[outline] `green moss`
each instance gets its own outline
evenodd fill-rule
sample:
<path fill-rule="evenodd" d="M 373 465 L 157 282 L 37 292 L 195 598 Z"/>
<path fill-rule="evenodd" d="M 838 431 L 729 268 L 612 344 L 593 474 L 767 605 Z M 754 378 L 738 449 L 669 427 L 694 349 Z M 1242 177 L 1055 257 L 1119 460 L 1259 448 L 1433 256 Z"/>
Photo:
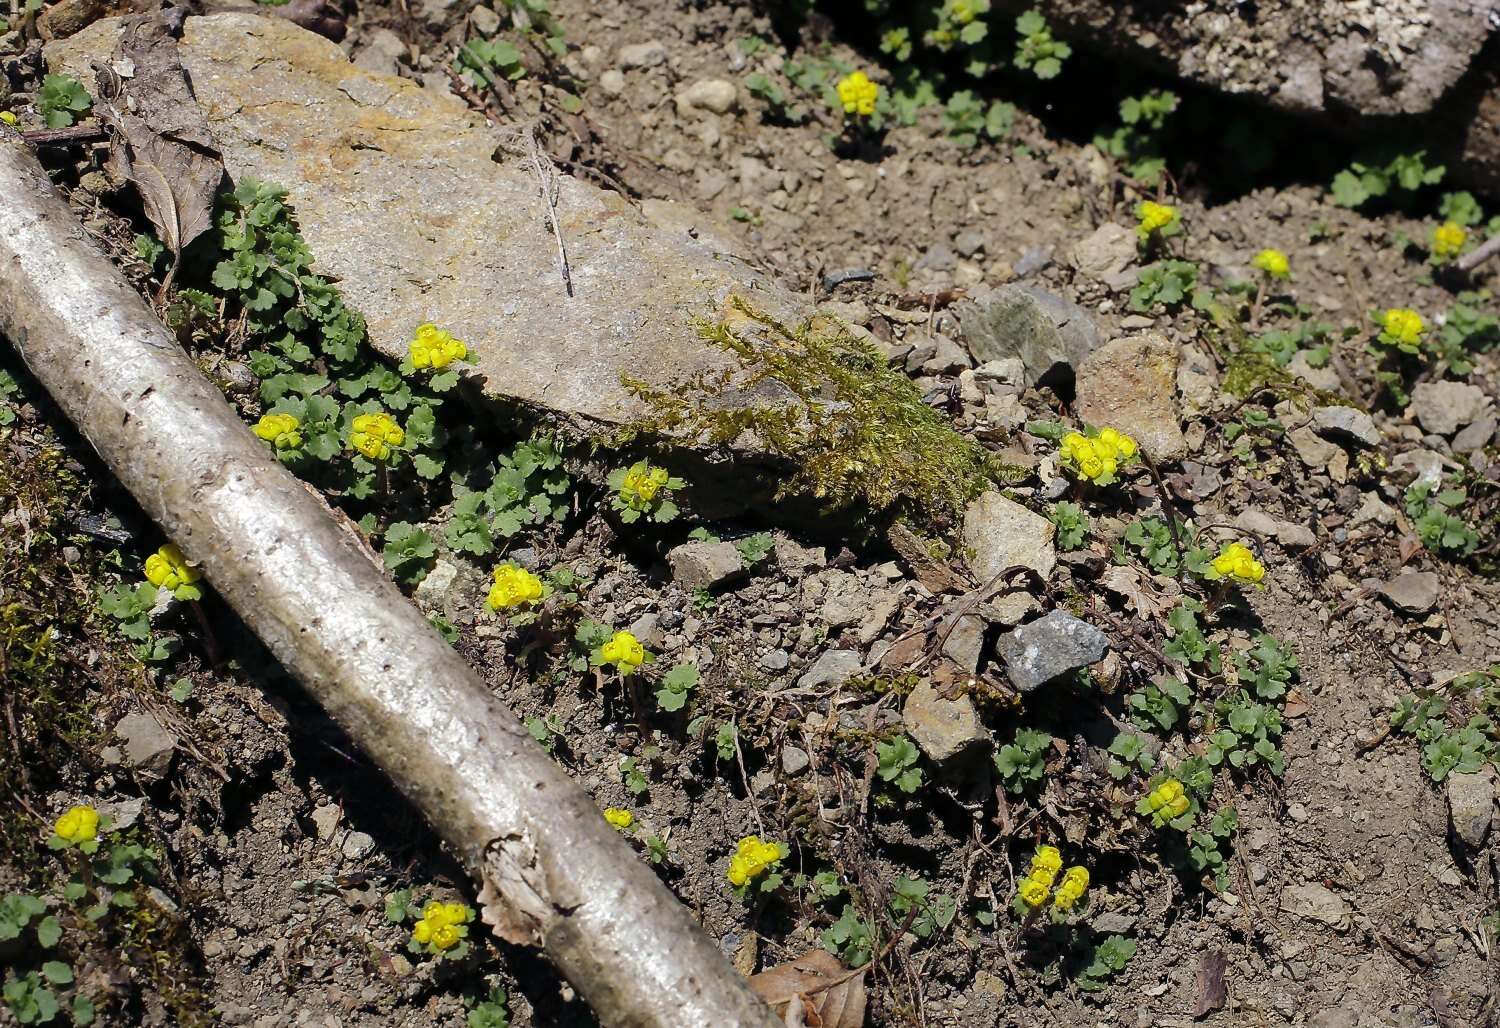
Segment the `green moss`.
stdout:
<path fill-rule="evenodd" d="M 622 443 L 641 435 L 665 435 L 709 445 L 726 445 L 745 437 L 791 464 L 792 472 L 778 487 L 777 496 L 810 495 L 834 510 L 860 504 L 874 511 L 894 510 L 930 527 L 950 526 L 961 515 L 966 503 L 1007 470 L 987 451 L 954 430 L 947 418 L 924 403 L 914 383 L 840 323 L 822 317 L 791 329 L 736 298 L 728 319 L 699 325 L 701 336 L 736 357 L 740 370 L 704 372 L 662 389 L 625 376 L 625 386 L 646 404 L 650 413 L 616 437 Z"/>

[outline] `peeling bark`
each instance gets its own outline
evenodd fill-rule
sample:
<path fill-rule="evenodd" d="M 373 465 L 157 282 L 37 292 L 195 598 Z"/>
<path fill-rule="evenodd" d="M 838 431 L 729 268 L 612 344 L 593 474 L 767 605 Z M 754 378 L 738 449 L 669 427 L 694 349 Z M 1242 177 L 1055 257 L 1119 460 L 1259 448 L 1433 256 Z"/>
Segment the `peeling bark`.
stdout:
<path fill-rule="evenodd" d="M 588 796 L 554 764 L 475 674 L 365 555 L 360 541 L 253 436 L 115 268 L 99 254 L 18 135 L 0 130 L 0 331 L 9 337 L 27 365 L 142 506 L 205 572 L 209 582 L 460 855 L 507 934 L 537 942 L 606 1024 L 628 1026 L 770 1026 L 779 1024 L 665 887 L 610 828 Z"/>

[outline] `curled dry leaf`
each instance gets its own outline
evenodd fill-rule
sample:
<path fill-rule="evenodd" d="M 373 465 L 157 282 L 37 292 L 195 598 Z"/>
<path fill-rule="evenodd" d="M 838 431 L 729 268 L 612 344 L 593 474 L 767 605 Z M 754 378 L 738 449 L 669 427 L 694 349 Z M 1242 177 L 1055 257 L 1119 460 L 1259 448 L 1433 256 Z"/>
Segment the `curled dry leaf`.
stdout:
<path fill-rule="evenodd" d="M 1127 602 L 1144 619 L 1155 618 L 1162 615 L 1175 605 L 1176 599 L 1157 590 L 1149 577 L 1136 568 L 1128 565 L 1112 565 L 1099 579 L 1101 585 L 1125 598 Z"/>
<path fill-rule="evenodd" d="M 791 961 L 770 968 L 750 978 L 749 985 L 789 1027 L 803 1025 L 807 1028 L 863 1028 L 866 1004 L 865 967 L 850 972 L 832 954 L 820 949 L 812 949 Z"/>
<path fill-rule="evenodd" d="M 95 64 L 100 102 L 95 108 L 110 130 L 110 164 L 116 173 L 133 184 L 141 198 L 143 210 L 174 257 L 179 259 L 182 249 L 211 227 L 215 202 L 224 173 L 222 160 L 181 62 L 176 39 L 185 13 L 179 7 L 128 18 L 110 68 Z"/>

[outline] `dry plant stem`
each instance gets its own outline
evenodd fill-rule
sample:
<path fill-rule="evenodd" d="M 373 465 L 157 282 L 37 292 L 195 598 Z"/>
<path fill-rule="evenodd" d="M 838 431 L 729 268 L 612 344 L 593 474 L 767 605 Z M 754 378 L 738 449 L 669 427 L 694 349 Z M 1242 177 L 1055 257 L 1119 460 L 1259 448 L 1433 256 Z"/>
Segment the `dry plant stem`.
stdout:
<path fill-rule="evenodd" d="M 607 1026 L 772 1026 L 778 1023 L 659 880 L 605 822 L 596 806 L 547 756 L 479 678 L 363 553 L 357 535 L 331 518 L 318 497 L 290 474 L 252 434 L 113 266 L 98 253 L 19 136 L 0 129 L 0 325 L 27 365 L 152 518 L 205 570 L 208 581 L 421 812 L 479 882 L 487 920 L 500 923 L 511 940 L 536 940 Z"/>
<path fill-rule="evenodd" d="M 1489 239 L 1471 252 L 1460 257 L 1454 261 L 1455 267 L 1464 272 L 1470 272 L 1486 261 L 1500 252 L 1500 234 Z"/>

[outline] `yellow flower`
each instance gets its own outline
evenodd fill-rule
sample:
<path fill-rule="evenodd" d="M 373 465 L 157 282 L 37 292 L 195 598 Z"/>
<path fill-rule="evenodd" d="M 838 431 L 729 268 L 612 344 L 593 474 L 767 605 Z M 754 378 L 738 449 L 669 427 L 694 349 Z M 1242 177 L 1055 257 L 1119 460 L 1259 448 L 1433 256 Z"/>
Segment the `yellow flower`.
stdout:
<path fill-rule="evenodd" d="M 18 120 L 17 116 L 13 112 L 7 111 L 0 111 L 0 123 L 13 126 L 17 124 Z"/>
<path fill-rule="evenodd" d="M 455 360 L 465 360 L 468 355 L 466 345 L 446 331 L 438 328 L 432 323 L 420 325 L 409 345 L 409 354 L 412 366 L 419 369 L 424 368 L 441 369 Z"/>
<path fill-rule="evenodd" d="M 385 411 L 358 415 L 354 418 L 351 429 L 350 443 L 353 448 L 371 460 L 384 460 L 389 456 L 391 447 L 401 445 L 405 439 L 404 429 Z"/>
<path fill-rule="evenodd" d="M 1219 555 L 1214 558 L 1211 565 L 1217 576 L 1252 584 L 1260 583 L 1264 577 L 1265 571 L 1263 564 L 1256 559 L 1252 551 L 1242 543 L 1234 542 L 1224 546 Z"/>
<path fill-rule="evenodd" d="M 412 940 L 420 945 L 430 945 L 434 950 L 443 951 L 451 948 L 467 935 L 467 931 L 463 926 L 472 918 L 472 911 L 466 904 L 459 902 L 441 902 L 434 900 L 426 903 L 421 917 L 412 927 Z"/>
<path fill-rule="evenodd" d="M 740 888 L 772 867 L 782 859 L 780 846 L 776 842 L 762 841 L 757 835 L 749 835 L 739 841 L 736 852 L 731 859 L 727 875 L 728 879 L 733 886 Z"/>
<path fill-rule="evenodd" d="M 76 844 L 93 841 L 97 838 L 100 817 L 95 809 L 87 805 L 75 805 L 58 818 L 54 826 L 54 832 L 69 843 Z"/>
<path fill-rule="evenodd" d="M 1180 221 L 1179 213 L 1174 206 L 1147 200 L 1136 205 L 1135 213 L 1138 220 L 1137 235 L 1142 242 L 1147 241 L 1155 234 L 1171 234 Z"/>
<path fill-rule="evenodd" d="M 1384 311 L 1380 321 L 1386 341 L 1413 352 L 1417 349 L 1426 330 L 1425 322 L 1419 313 L 1412 309 L 1395 308 Z"/>
<path fill-rule="evenodd" d="M 1081 866 L 1074 866 L 1065 873 L 1054 897 L 1054 905 L 1059 911 L 1066 912 L 1072 910 L 1086 892 L 1089 882 L 1088 870 Z"/>
<path fill-rule="evenodd" d="M 188 564 L 180 549 L 175 544 L 169 543 L 160 548 L 145 561 L 144 572 L 146 579 L 154 586 L 173 591 L 184 585 L 190 585 L 202 579 L 201 572 Z"/>
<path fill-rule="evenodd" d="M 1274 279 L 1286 279 L 1290 278 L 1289 260 L 1286 254 L 1278 249 L 1266 248 L 1259 251 L 1252 260 L 1252 265 Z"/>
<path fill-rule="evenodd" d="M 1148 807 L 1154 812 L 1160 813 L 1167 819 L 1179 818 L 1190 809 L 1191 803 L 1180 781 L 1175 779 L 1167 779 L 1149 794 L 1147 800 Z"/>
<path fill-rule="evenodd" d="M 862 71 L 856 71 L 839 79 L 836 87 L 839 99 L 846 114 L 858 117 L 868 117 L 874 114 L 880 88 Z"/>
<path fill-rule="evenodd" d="M 1464 227 L 1453 221 L 1447 221 L 1433 229 L 1431 254 L 1439 259 L 1448 260 L 1459 255 L 1467 241 L 1468 233 Z"/>
<path fill-rule="evenodd" d="M 1138 444 L 1132 437 L 1113 428 L 1105 427 L 1100 430 L 1096 438 L 1096 446 L 1107 447 L 1117 460 L 1128 460 L 1134 457 L 1138 451 Z"/>
<path fill-rule="evenodd" d="M 493 575 L 494 581 L 485 602 L 491 609 L 498 610 L 529 605 L 542 598 L 545 592 L 543 584 L 536 575 L 511 563 L 506 563 L 495 567 Z"/>
<path fill-rule="evenodd" d="M 1037 850 L 1031 861 L 1029 877 L 1050 887 L 1062 865 L 1062 859 L 1059 851 L 1056 847 L 1049 845 L 1041 845 Z"/>
<path fill-rule="evenodd" d="M 630 674 L 647 660 L 644 648 L 637 638 L 629 631 L 622 630 L 614 633 L 613 637 L 601 647 L 600 654 L 603 663 L 612 664 L 623 674 Z"/>
<path fill-rule="evenodd" d="M 1043 883 L 1028 877 L 1019 882 L 1018 893 L 1024 905 L 1033 909 L 1039 908 L 1046 900 L 1049 893 L 1049 887 Z"/>
<path fill-rule="evenodd" d="M 1121 464 L 1134 459 L 1140 447 L 1132 437 L 1113 428 L 1103 428 L 1092 439 L 1077 432 L 1068 432 L 1061 441 L 1060 455 L 1065 462 L 1075 466 L 1080 476 L 1089 481 L 1107 483 L 1113 479 Z"/>
<path fill-rule="evenodd" d="M 670 476 L 664 468 L 654 467 L 644 462 L 640 462 L 628 470 L 620 489 L 621 497 L 629 504 L 640 506 L 650 504 L 655 498 L 660 489 L 668 483 Z"/>
<path fill-rule="evenodd" d="M 448 950 L 460 942 L 461 936 L 456 927 L 450 924 L 442 924 L 433 928 L 431 932 L 431 945 L 438 950 Z"/>
<path fill-rule="evenodd" d="M 631 811 L 621 808 L 607 808 L 604 812 L 604 817 L 609 824 L 616 829 L 623 832 L 631 828 L 634 822 L 634 818 Z"/>
<path fill-rule="evenodd" d="M 295 416 L 285 413 L 264 414 L 252 428 L 252 432 L 261 439 L 272 443 L 277 450 L 294 449 L 302 445 L 302 436 L 299 431 L 300 423 Z"/>
<path fill-rule="evenodd" d="M 435 927 L 434 923 L 424 918 L 414 924 L 412 931 L 412 939 L 419 944 L 426 945 L 431 941 L 432 933 Z"/>

